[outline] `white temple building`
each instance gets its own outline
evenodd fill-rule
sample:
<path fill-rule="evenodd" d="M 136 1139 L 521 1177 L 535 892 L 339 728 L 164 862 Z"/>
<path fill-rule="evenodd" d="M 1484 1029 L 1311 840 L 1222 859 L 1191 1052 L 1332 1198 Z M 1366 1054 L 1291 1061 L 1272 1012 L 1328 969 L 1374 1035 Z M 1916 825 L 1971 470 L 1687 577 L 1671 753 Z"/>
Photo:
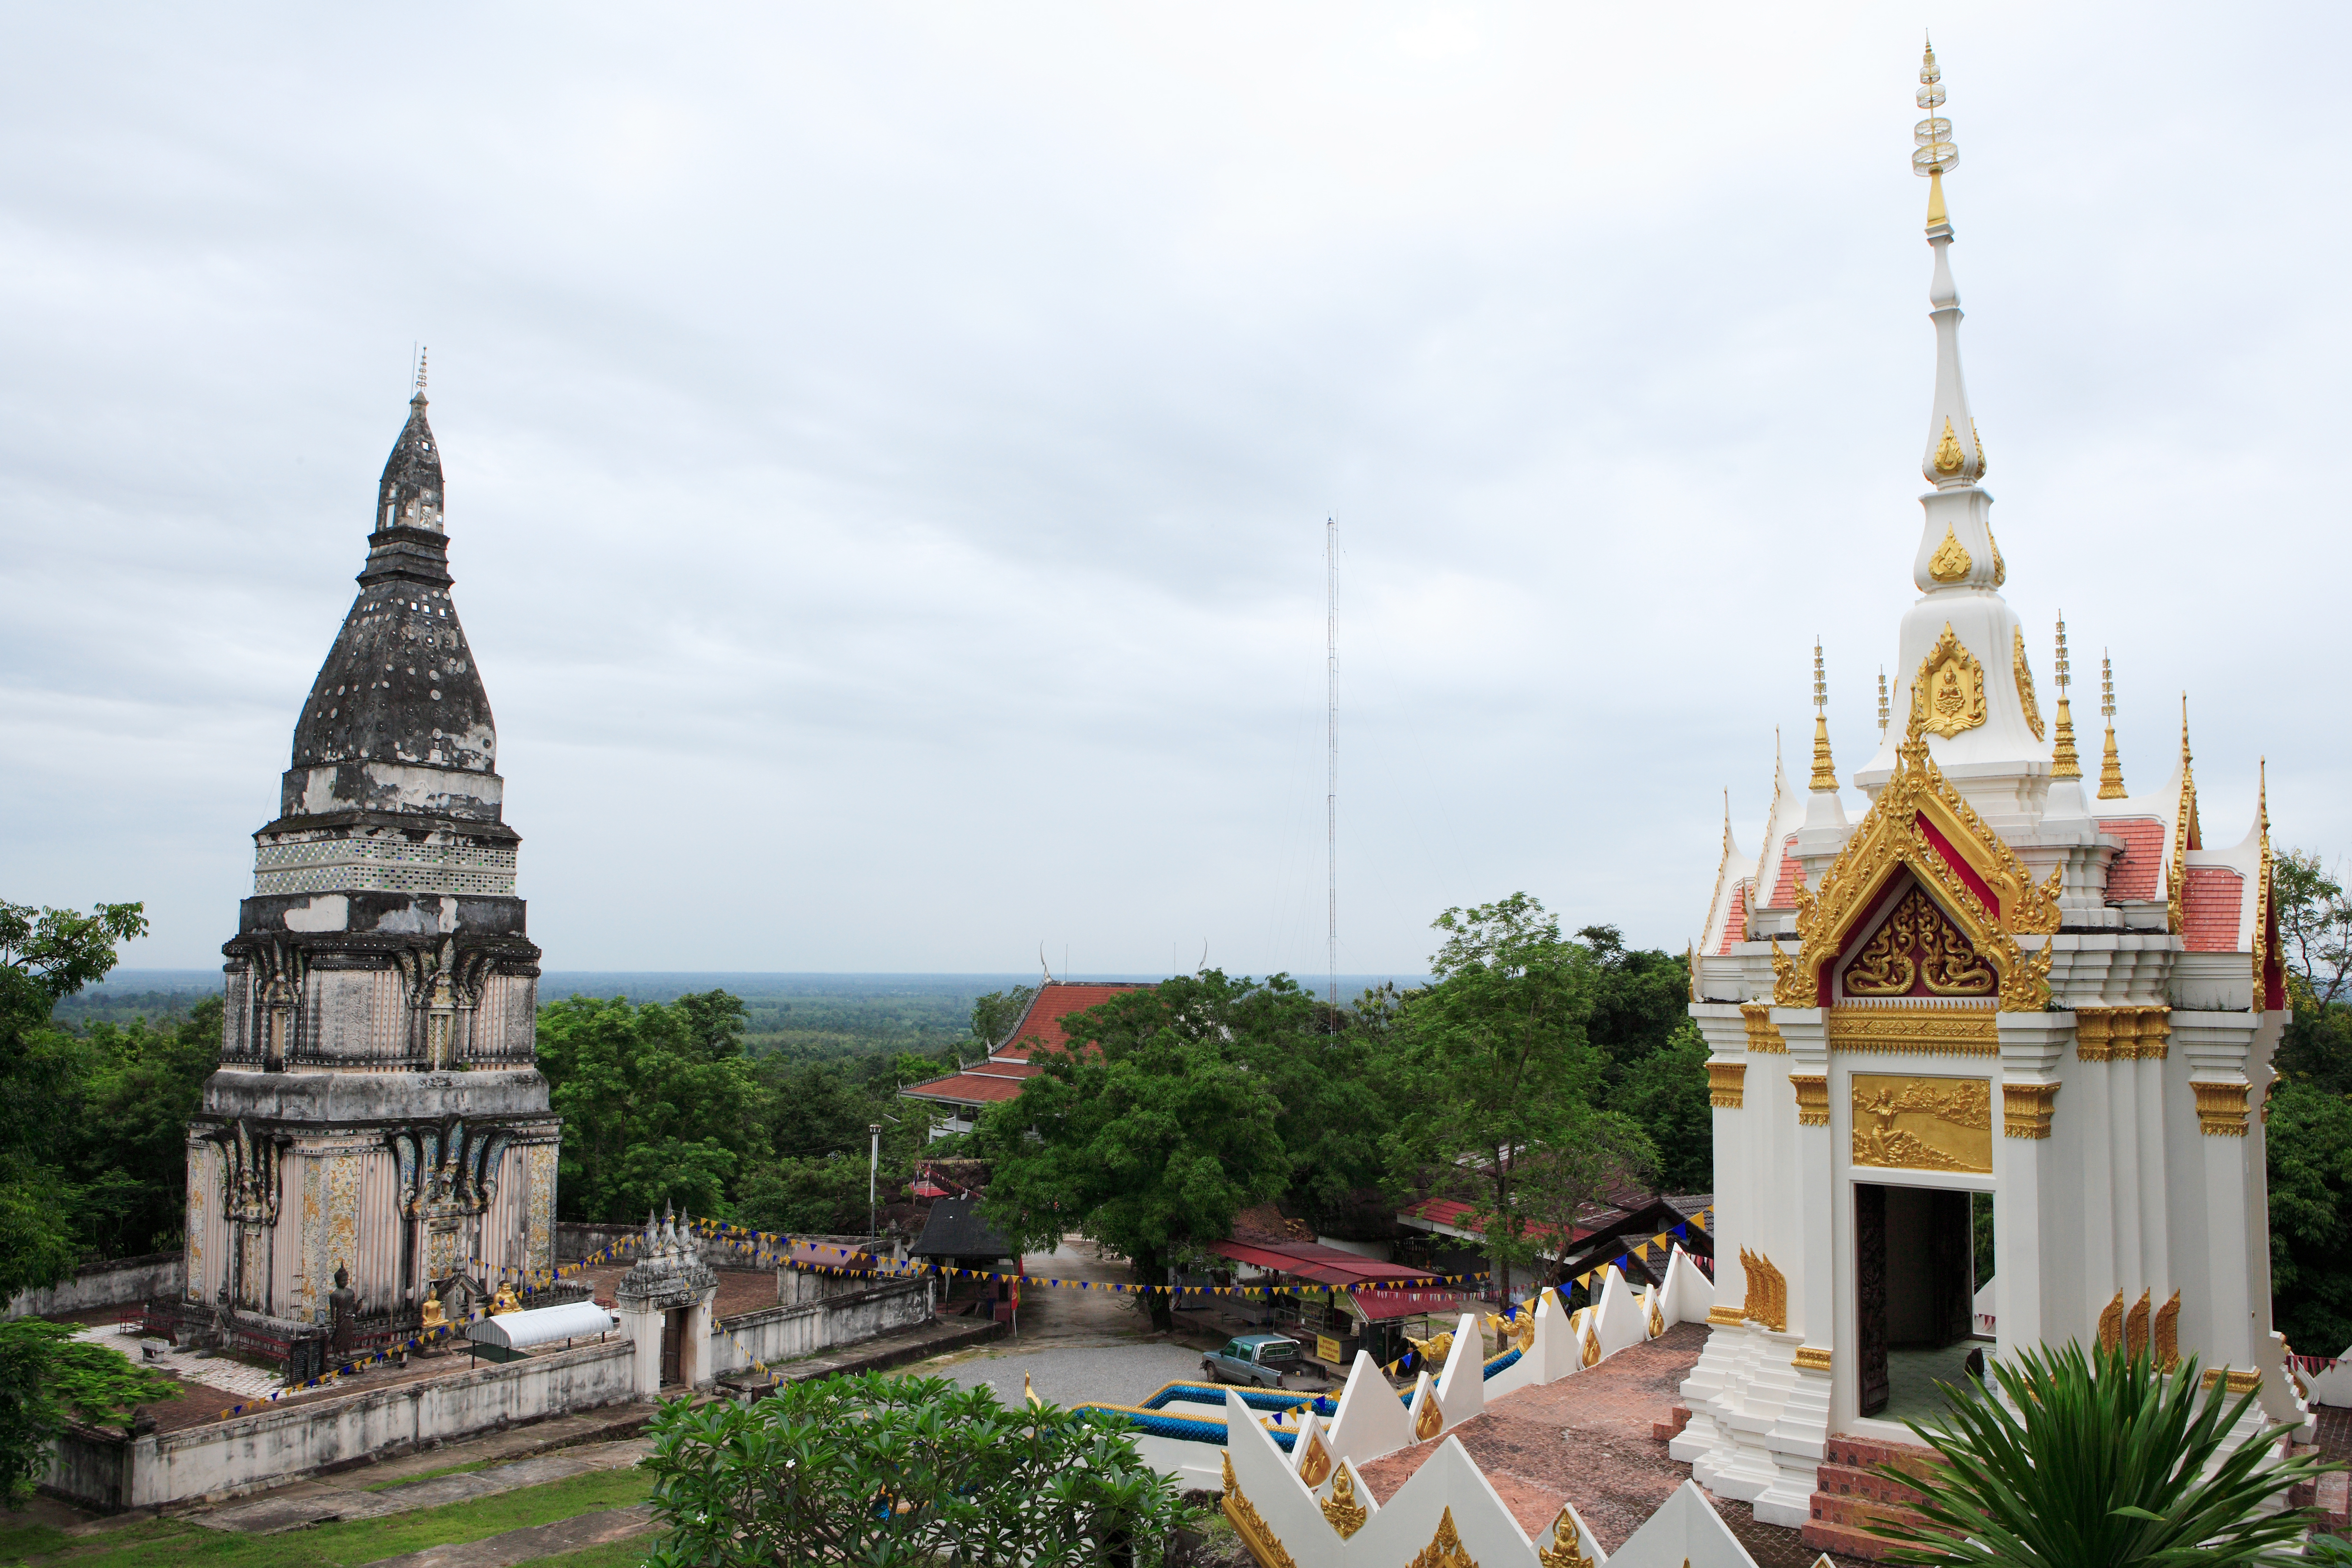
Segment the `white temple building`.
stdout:
<path fill-rule="evenodd" d="M 1917 171 L 1927 176 L 1936 374 L 1922 456 L 1927 481 L 1891 710 L 1882 683 L 1879 750 L 1842 783 L 1819 717 L 1808 790 L 1777 787 L 1758 856 L 1742 853 L 1729 833 L 1693 970 L 1692 1013 L 1707 1040 L 1715 1130 L 1718 1290 L 1708 1345 L 1683 1389 L 1693 1415 L 1671 1449 L 1715 1493 L 1752 1501 L 1759 1520 L 1802 1526 L 1829 1439 L 1910 1440 L 1887 1415 L 1891 1368 L 1913 1347 L 1947 1348 L 1990 1331 L 1987 1353 L 2102 1339 L 2198 1360 L 2232 1391 L 2256 1387 L 2266 1417 L 2298 1426 L 2307 1419 L 2272 1328 L 2262 1105 L 2285 1016 L 2265 808 L 2258 796 L 2234 845 L 2206 847 L 2185 723 L 2168 778 L 2147 795 L 2126 793 L 2109 719 L 2103 780 L 2087 791 L 2072 731 L 2063 628 L 2026 628 L 2006 601 L 1981 443 L 1962 376 L 1943 176 L 1956 163 L 1932 49 L 1921 71 Z M 1989 1194 L 1993 1242 L 1989 1282 L 1975 1268 L 1978 1194 Z M 2044 648 L 2055 653 L 2056 708 L 2046 721 L 2031 667 Z"/>

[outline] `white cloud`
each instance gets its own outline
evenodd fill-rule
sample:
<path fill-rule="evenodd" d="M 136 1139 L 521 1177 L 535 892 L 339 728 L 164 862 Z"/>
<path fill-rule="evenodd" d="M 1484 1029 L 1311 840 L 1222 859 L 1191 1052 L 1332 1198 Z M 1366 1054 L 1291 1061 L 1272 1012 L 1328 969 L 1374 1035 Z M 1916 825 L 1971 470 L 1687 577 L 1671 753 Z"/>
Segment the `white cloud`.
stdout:
<path fill-rule="evenodd" d="M 1777 723 L 1801 747 L 1811 637 L 1827 643 L 1839 756 L 1858 764 L 1907 587 L 1929 355 L 1920 185 L 1906 174 L 1916 32 L 1884 8 L 1396 6 L 574 9 L 565 16 L 412 6 L 400 24 L 294 8 L 26 13 L 0 190 L 0 506 L 11 605 L 0 621 L 1 895 L 56 903 L 145 897 L 158 921 L 134 963 L 202 964 L 231 931 L 298 706 L 345 605 L 414 343 L 431 343 L 459 603 L 493 698 L 534 931 L 554 968 L 1005 970 L 1066 943 L 1080 971 L 1152 970 L 1172 942 L 1239 969 L 1322 963 L 1321 519 L 1343 524 L 1342 967 L 1415 970 L 1438 909 L 1528 888 L 1568 916 L 1679 947 L 1707 894 L 1723 786 L 1752 842 Z M 1964 163 L 1951 185 L 1970 385 L 1991 453 L 2012 600 L 2032 622 L 2067 611 L 2081 671 L 2115 648 L 2127 772 L 2159 776 L 2189 687 L 2209 826 L 2233 839 L 2264 750 L 2284 842 L 2352 845 L 2339 741 L 2292 684 L 2332 650 L 2323 612 L 2343 531 L 2327 458 L 2347 426 L 2326 93 L 2305 79 L 2347 30 L 2331 11 L 1978 6 L 1939 38 Z"/>

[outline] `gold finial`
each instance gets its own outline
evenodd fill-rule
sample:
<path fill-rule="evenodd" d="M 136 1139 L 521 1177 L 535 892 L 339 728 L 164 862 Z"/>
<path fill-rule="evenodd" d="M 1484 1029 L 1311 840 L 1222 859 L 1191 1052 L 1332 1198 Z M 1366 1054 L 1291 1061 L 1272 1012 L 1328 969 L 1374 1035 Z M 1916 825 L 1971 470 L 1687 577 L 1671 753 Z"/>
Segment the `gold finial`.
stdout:
<path fill-rule="evenodd" d="M 1815 791 L 1835 791 L 1839 785 L 1832 763 L 1825 717 L 1826 689 L 1822 646 L 1818 637 L 1814 650 L 1813 698 L 1816 708 L 1816 731 L 1814 739 L 1812 768 L 1809 787 Z"/>
<path fill-rule="evenodd" d="M 2101 779 L 2097 797 L 2101 799 L 2118 799 L 2126 797 L 2126 792 L 2121 772 L 2113 721 L 2116 710 L 2113 687 L 2111 658 L 2103 651 L 2102 667 L 2102 711 L 2105 725 L 2105 741 Z"/>
<path fill-rule="evenodd" d="M 421 400 L 425 397 L 427 383 L 427 360 L 430 348 L 419 347 L 413 395 L 413 399 Z"/>
<path fill-rule="evenodd" d="M 1883 665 L 1878 671 L 1878 692 L 1877 713 L 1878 730 L 1883 739 L 1890 721 L 1889 689 Z"/>
<path fill-rule="evenodd" d="M 2056 708 L 2052 771 L 2052 778 L 2078 778 L 2082 775 L 2072 727 L 2069 700 L 2070 668 L 2065 628 L 2062 610 L 2056 628 L 2055 677 L 2058 691 Z"/>
<path fill-rule="evenodd" d="M 1949 224 L 1942 192 L 1942 176 L 1958 166 L 1958 149 L 1951 140 L 1951 121 L 1935 113 L 1947 100 L 1940 72 L 1929 38 L 1924 51 L 1916 101 L 1928 115 L 1915 126 L 1915 150 L 1912 155 L 1914 173 L 1931 181 L 1927 225 L 1930 230 Z"/>

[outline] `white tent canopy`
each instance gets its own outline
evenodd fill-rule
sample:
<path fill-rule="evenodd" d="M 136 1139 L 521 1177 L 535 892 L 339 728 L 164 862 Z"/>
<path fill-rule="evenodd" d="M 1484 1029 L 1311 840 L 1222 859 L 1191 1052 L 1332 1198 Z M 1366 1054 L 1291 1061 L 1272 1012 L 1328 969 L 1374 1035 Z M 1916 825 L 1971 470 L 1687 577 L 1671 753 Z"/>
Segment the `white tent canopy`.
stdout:
<path fill-rule="evenodd" d="M 573 1339 L 592 1338 L 612 1331 L 615 1321 L 611 1313 L 589 1300 L 537 1309 L 513 1311 L 481 1320 L 467 1327 L 467 1338 L 472 1341 L 518 1350 Z"/>

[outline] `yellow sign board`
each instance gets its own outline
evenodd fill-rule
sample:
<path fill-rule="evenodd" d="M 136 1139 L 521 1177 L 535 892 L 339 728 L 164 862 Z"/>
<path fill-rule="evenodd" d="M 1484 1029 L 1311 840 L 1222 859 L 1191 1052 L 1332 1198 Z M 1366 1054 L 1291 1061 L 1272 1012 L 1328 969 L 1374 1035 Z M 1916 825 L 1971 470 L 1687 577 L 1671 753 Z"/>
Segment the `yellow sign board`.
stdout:
<path fill-rule="evenodd" d="M 1342 1345 L 1339 1338 L 1319 1333 L 1317 1337 L 1317 1357 L 1326 1362 L 1337 1363 L 1341 1360 Z"/>

